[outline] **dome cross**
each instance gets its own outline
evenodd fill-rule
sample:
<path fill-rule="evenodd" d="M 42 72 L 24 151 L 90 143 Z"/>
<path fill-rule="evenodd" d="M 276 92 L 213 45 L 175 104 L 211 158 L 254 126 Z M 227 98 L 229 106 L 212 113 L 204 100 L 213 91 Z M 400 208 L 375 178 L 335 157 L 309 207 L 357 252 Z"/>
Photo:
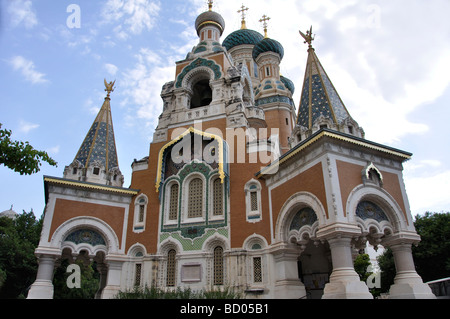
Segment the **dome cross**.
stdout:
<path fill-rule="evenodd" d="M 246 19 L 246 11 L 250 10 L 249 9 L 249 8 L 244 6 L 244 4 L 242 4 L 241 9 L 236 12 L 240 13 L 242 16 L 241 25 L 241 29 L 247 29 L 246 24 L 245 17 Z"/>
<path fill-rule="evenodd" d="M 264 31 L 264 37 L 267 38 L 268 38 L 267 29 L 268 25 L 267 20 L 268 22 L 271 18 L 265 15 L 265 14 L 261 17 L 263 18 L 258 21 L 263 23 Z"/>

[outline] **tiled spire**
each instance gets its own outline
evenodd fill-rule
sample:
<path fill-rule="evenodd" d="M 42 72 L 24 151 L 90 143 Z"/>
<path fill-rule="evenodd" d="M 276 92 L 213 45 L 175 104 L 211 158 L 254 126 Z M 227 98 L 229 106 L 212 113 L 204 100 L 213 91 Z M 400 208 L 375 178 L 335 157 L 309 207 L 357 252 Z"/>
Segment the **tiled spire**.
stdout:
<path fill-rule="evenodd" d="M 65 170 L 64 177 L 67 178 L 81 180 L 89 182 L 95 182 L 109 185 L 120 186 L 119 180 L 123 178 L 119 168 L 112 119 L 110 101 L 110 93 L 114 91 L 114 82 L 107 83 L 105 79 L 107 95 L 101 108 L 86 136 L 79 150 L 76 155 L 73 163 Z"/>
<path fill-rule="evenodd" d="M 363 138 L 363 133 L 356 122 L 352 118 L 319 60 L 312 45 L 314 39 L 311 28 L 306 34 L 299 32 L 308 45 L 308 56 L 304 80 L 298 114 L 297 124 L 304 129 L 309 130 L 309 135 L 321 128 L 325 127 L 358 136 Z"/>

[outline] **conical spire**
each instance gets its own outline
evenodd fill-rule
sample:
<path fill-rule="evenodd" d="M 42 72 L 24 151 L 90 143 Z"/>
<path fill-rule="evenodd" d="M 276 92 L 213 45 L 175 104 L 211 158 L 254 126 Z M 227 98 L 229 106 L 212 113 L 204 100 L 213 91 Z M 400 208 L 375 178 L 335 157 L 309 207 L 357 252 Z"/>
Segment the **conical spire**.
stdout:
<path fill-rule="evenodd" d="M 305 129 L 309 130 L 310 134 L 324 127 L 334 129 L 360 137 L 364 134 L 356 122 L 352 119 L 349 113 L 335 88 L 319 60 L 312 45 L 313 37 L 311 28 L 306 34 L 299 32 L 308 45 L 308 56 L 298 115 L 297 124 Z"/>
<path fill-rule="evenodd" d="M 99 112 L 85 138 L 71 165 L 65 170 L 64 177 L 67 178 L 118 186 L 122 185 L 118 182 L 124 178 L 119 170 L 118 159 L 115 141 L 111 111 L 110 100 L 110 93 L 114 91 L 114 82 L 107 83 L 105 79 L 107 95 Z"/>

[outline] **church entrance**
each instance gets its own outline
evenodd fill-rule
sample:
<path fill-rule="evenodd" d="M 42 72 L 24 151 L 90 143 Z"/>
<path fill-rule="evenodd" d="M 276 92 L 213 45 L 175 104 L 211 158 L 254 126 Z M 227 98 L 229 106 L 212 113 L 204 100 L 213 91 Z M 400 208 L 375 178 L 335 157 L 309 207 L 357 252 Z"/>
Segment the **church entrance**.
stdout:
<path fill-rule="evenodd" d="M 319 299 L 322 297 L 325 284 L 329 282 L 329 278 L 332 271 L 331 252 L 327 242 L 323 243 L 316 241 L 309 240 L 304 251 L 300 255 L 297 262 L 299 278 L 305 286 L 306 294 L 306 298 L 311 299 Z"/>
<path fill-rule="evenodd" d="M 87 250 L 82 250 L 78 253 L 73 252 L 70 248 L 64 248 L 62 252 L 61 258 L 56 261 L 53 281 L 54 289 L 54 299 L 100 299 L 102 291 L 106 284 L 107 266 L 105 262 L 105 253 L 100 251 L 91 256 Z"/>

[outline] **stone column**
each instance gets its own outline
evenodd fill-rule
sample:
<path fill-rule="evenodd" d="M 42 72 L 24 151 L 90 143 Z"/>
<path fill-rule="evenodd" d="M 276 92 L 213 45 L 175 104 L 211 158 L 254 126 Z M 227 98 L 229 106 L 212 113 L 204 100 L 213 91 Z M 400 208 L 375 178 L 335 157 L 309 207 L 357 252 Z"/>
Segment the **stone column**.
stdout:
<path fill-rule="evenodd" d="M 126 256 L 106 256 L 106 263 L 108 267 L 108 271 L 106 281 L 106 285 L 103 290 L 101 298 L 104 299 L 110 299 L 115 297 L 121 288 L 121 284 L 122 266 L 126 260 Z"/>
<path fill-rule="evenodd" d="M 372 299 L 373 297 L 370 293 L 366 284 L 360 280 L 359 276 L 354 269 L 351 245 L 351 237 L 337 237 L 328 239 L 328 244 L 329 242 L 332 258 L 333 270 L 330 278 L 330 282 L 325 285 L 323 299 Z"/>
<path fill-rule="evenodd" d="M 416 272 L 411 249 L 411 243 L 399 243 L 390 246 L 393 253 L 396 270 L 396 276 L 394 279 L 394 283 L 390 288 L 389 298 L 396 299 L 434 299 L 436 298 L 428 285 L 423 283 L 422 279 Z"/>
<path fill-rule="evenodd" d="M 272 252 L 274 259 L 275 283 L 274 298 L 279 299 L 295 299 L 304 298 L 306 295 L 305 287 L 299 278 L 297 262 L 300 254 L 299 249 L 289 248 L 285 244 Z"/>
<path fill-rule="evenodd" d="M 28 294 L 27 299 L 53 299 L 54 287 L 52 283 L 54 271 L 56 256 L 52 255 L 39 255 L 38 258 L 39 265 L 36 280 L 32 285 L 30 289 Z"/>

